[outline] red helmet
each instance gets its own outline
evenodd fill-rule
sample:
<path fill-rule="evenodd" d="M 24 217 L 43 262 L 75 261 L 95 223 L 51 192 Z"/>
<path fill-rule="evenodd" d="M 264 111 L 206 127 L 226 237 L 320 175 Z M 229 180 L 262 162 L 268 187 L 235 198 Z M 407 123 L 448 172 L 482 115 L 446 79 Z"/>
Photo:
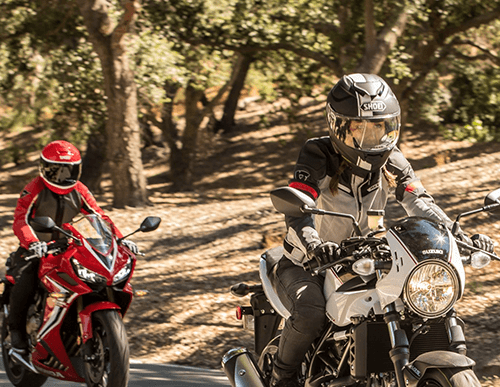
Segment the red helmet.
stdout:
<path fill-rule="evenodd" d="M 74 188 L 81 175 L 81 158 L 79 150 L 69 142 L 59 140 L 52 142 L 45 146 L 40 155 L 40 174 L 46 186 L 55 193 L 62 195 L 71 192 Z"/>

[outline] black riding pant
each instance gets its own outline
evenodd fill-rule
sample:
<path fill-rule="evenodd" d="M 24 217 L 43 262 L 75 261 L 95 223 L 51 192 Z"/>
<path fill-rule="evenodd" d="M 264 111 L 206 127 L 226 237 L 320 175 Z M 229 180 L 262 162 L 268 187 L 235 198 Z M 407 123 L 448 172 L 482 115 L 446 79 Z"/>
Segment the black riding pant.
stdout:
<path fill-rule="evenodd" d="M 326 303 L 323 292 L 324 276 L 314 276 L 309 272 L 304 271 L 302 267 L 296 265 L 284 256 L 277 264 L 274 275 L 270 275 L 272 284 L 284 306 L 290 311 L 291 316 L 286 320 L 279 344 L 278 354 L 275 363 L 275 372 L 282 377 L 292 376 L 297 370 L 311 344 L 320 334 L 326 321 L 325 308 Z"/>
<path fill-rule="evenodd" d="M 13 256 L 13 258 L 8 273 L 13 276 L 15 280 L 15 284 L 11 290 L 10 295 L 10 301 L 9 324 L 10 329 L 17 329 L 24 333 L 25 331 L 27 314 L 29 306 L 33 301 L 37 286 L 38 276 L 39 259 L 37 258 L 26 261 L 23 256 L 30 255 L 29 251 L 23 248 L 19 248 Z"/>

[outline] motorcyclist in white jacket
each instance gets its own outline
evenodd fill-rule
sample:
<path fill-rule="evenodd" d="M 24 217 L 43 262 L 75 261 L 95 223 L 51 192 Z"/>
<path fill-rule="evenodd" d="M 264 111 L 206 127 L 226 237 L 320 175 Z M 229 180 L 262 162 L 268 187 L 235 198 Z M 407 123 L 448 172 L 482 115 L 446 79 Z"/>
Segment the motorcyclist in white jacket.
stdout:
<path fill-rule="evenodd" d="M 397 200 L 403 207 L 409 216 L 419 216 L 433 219 L 451 228 L 452 222 L 428 194 L 409 163 L 397 147 L 400 129 L 400 108 L 397 99 L 385 81 L 375 74 L 352 74 L 343 77 L 329 92 L 326 105 L 326 114 L 329 127 L 329 136 L 311 139 L 306 142 L 299 155 L 289 186 L 298 189 L 311 196 L 322 209 L 354 215 L 363 233 L 369 233 L 367 210 L 384 210 L 389 193 L 394 191 Z M 291 317 L 286 321 L 281 337 L 270 384 L 277 387 L 292 387 L 299 386 L 296 376 L 297 369 L 310 345 L 322 330 L 326 320 L 322 276 L 315 276 L 303 270 L 303 264 L 313 258 L 323 264 L 330 262 L 336 258 L 337 243 L 353 235 L 353 226 L 350 219 L 335 217 L 316 217 L 305 215 L 301 217 L 286 216 L 287 233 L 284 243 L 284 256 L 272 270 L 271 281 L 281 300 L 291 313 Z M 486 236 L 478 234 L 467 240 L 476 246 L 489 251 L 493 251 L 493 242 Z"/>

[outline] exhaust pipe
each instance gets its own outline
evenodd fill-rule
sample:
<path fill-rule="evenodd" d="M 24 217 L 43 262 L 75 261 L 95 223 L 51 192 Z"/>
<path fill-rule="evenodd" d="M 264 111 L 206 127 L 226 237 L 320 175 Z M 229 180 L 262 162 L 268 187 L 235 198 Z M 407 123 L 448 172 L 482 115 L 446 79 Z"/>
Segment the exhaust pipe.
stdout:
<path fill-rule="evenodd" d="M 232 387 L 267 387 L 254 361 L 252 356 L 246 348 L 235 348 L 228 351 L 223 357 L 222 362 L 222 366 L 225 373 L 230 382 Z"/>

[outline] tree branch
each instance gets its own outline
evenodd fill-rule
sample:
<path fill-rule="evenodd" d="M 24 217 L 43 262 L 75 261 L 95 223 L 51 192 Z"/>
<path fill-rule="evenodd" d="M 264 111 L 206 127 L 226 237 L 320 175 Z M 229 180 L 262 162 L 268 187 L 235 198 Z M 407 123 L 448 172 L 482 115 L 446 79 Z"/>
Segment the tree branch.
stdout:
<path fill-rule="evenodd" d="M 105 0 L 76 0 L 88 31 L 96 39 L 104 41 L 111 32 L 111 20 L 108 13 L 108 8 Z"/>
<path fill-rule="evenodd" d="M 408 17 L 406 10 L 406 6 L 402 6 L 404 7 L 398 12 L 398 16 L 394 22 L 386 24 L 384 28 L 379 32 L 375 42 L 369 42 L 374 38 L 371 36 L 366 36 L 366 46 L 364 55 L 355 71 L 359 72 L 378 73 L 382 67 L 386 59 L 388 54 L 395 46 L 399 38 L 405 30 Z M 368 25 L 374 23 L 374 16 L 369 11 L 365 10 L 365 24 Z M 376 31 L 371 31 L 371 27 L 365 32 L 368 34 L 372 34 Z M 366 0 L 366 3 L 370 3 L 373 0 Z M 368 18 L 372 18 L 372 20 L 366 19 Z"/>
<path fill-rule="evenodd" d="M 212 111 L 219 102 L 228 89 L 233 85 L 236 79 L 239 69 L 240 68 L 244 58 L 240 53 L 236 53 L 236 60 L 234 66 L 233 66 L 231 75 L 229 79 L 219 91 L 215 97 L 203 108 L 201 116 L 204 117 L 211 111 Z"/>
<path fill-rule="evenodd" d="M 74 3 L 71 3 L 70 7 L 68 9 L 65 14 L 63 19 L 57 26 L 54 30 L 48 32 L 46 36 L 53 36 L 59 34 L 61 30 L 65 27 L 69 19 L 73 14 L 74 8 Z"/>
<path fill-rule="evenodd" d="M 137 13 L 140 8 L 139 1 L 135 0 L 130 1 L 126 1 L 123 6 L 125 11 L 117 25 L 114 30 L 112 34 L 112 42 L 117 45 L 121 44 L 123 38 L 135 21 Z"/>
<path fill-rule="evenodd" d="M 328 56 L 320 52 L 314 51 L 307 48 L 294 46 L 293 44 L 285 43 L 279 43 L 266 45 L 244 46 L 238 46 L 222 43 L 218 43 L 209 39 L 191 38 L 183 37 L 184 41 L 195 46 L 202 45 L 210 46 L 231 51 L 237 52 L 244 55 L 251 55 L 263 51 L 272 51 L 283 50 L 292 52 L 302 57 L 312 59 L 324 66 L 333 70 L 338 77 L 343 76 L 343 71 L 342 67 L 337 59 L 332 59 Z"/>
<path fill-rule="evenodd" d="M 469 56 L 457 51 L 454 52 L 454 55 L 463 59 L 468 60 L 488 60 L 492 61 L 496 65 L 500 66 L 500 56 L 499 56 L 487 49 L 481 46 L 470 40 L 464 40 L 457 38 L 452 41 L 452 44 L 457 45 L 468 45 L 478 49 L 483 53 L 483 55 Z"/>
<path fill-rule="evenodd" d="M 475 28 L 488 23 L 500 17 L 500 5 L 491 11 L 487 12 L 465 21 L 458 26 L 450 26 L 444 29 L 440 34 L 444 39 L 456 34 L 462 32 L 466 31 L 472 28 Z"/>
<path fill-rule="evenodd" d="M 373 0 L 365 0 L 364 4 L 365 6 L 364 12 L 365 26 L 365 54 L 368 58 L 377 48 L 377 36 L 375 25 L 374 7 Z"/>

